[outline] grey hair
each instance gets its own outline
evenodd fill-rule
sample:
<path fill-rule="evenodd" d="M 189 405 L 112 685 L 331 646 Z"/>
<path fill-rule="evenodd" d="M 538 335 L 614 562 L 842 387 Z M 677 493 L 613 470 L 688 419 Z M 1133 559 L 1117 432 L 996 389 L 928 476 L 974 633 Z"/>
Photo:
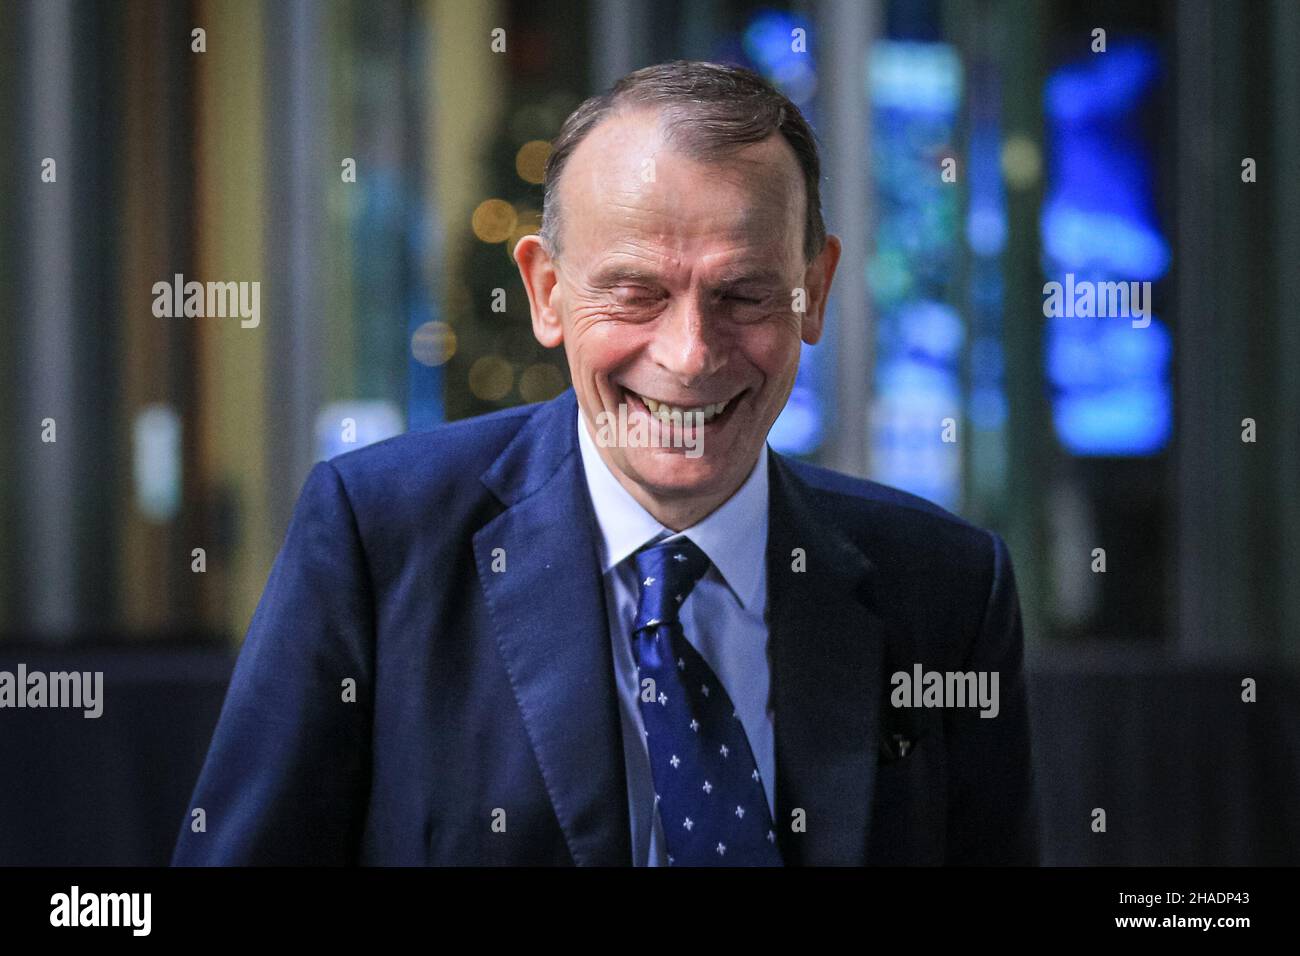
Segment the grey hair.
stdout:
<path fill-rule="evenodd" d="M 561 217 L 558 191 L 561 174 L 575 149 L 602 120 L 624 108 L 659 108 L 665 136 L 671 144 L 693 158 L 704 161 L 717 160 L 743 146 L 764 140 L 776 131 L 781 134 L 792 149 L 799 164 L 805 186 L 804 257 L 809 262 L 821 252 L 827 236 L 820 201 L 820 160 L 815 135 L 797 106 L 753 71 L 741 67 L 700 61 L 678 60 L 639 69 L 621 78 L 606 92 L 585 101 L 563 122 L 545 166 L 543 210 L 539 236 L 551 257 L 559 257 Z"/>

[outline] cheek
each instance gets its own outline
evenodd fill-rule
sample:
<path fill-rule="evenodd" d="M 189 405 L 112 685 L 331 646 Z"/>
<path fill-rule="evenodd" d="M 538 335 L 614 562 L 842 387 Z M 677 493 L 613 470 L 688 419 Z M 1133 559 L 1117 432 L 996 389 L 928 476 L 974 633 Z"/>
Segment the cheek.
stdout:
<path fill-rule="evenodd" d="M 799 324 L 797 317 L 781 315 L 768 322 L 752 327 L 742 339 L 744 351 L 752 364 L 761 369 L 769 376 L 780 376 L 797 365 L 800 352 Z"/>
<path fill-rule="evenodd" d="M 569 340 L 575 366 L 590 376 L 594 376 L 616 372 L 632 360 L 643 346 L 646 333 L 643 327 L 633 326 L 603 317 L 593 317 L 574 326 Z"/>

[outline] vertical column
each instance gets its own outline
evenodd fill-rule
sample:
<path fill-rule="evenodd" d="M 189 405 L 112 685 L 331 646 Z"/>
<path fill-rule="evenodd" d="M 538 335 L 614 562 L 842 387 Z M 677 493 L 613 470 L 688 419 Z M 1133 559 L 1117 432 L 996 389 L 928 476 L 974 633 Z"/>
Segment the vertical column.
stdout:
<path fill-rule="evenodd" d="M 1010 504 L 1007 540 L 1014 560 L 1027 640 L 1043 637 L 1047 620 L 1045 609 L 1052 582 L 1042 559 L 1048 552 L 1044 515 L 1047 472 L 1057 447 L 1044 384 L 1044 326 L 1039 229 L 1043 184 L 1041 174 L 1035 181 L 1007 191 L 1008 239 L 1004 260 L 1006 382 L 1008 405 L 1008 500 Z M 1044 81 L 1042 45 L 1051 21 L 1037 0 L 1008 0 L 999 7 L 998 33 L 1002 50 L 1004 142 L 1013 137 L 1042 156 L 1043 138 L 1042 94 Z"/>
<path fill-rule="evenodd" d="M 245 328 L 239 318 L 192 318 L 179 320 L 196 324 L 197 346 L 194 359 L 198 381 L 198 426 L 203 437 L 200 471 L 210 481 L 204 491 L 216 503 L 218 519 L 191 547 L 207 548 L 207 575 L 214 575 L 207 614 L 235 635 L 242 636 L 255 608 L 280 541 L 269 521 L 267 464 L 264 441 L 267 434 L 266 371 L 269 330 L 286 320 L 263 298 L 259 325 Z M 196 8 L 195 24 L 207 30 L 207 51 L 198 56 L 197 135 L 195 150 L 198 243 L 194 281 L 261 282 L 261 292 L 267 291 L 263 254 L 266 209 L 264 143 L 264 7 L 260 4 L 205 2 Z"/>
<path fill-rule="evenodd" d="M 121 216 L 117 315 L 121 342 L 119 375 L 121 402 L 114 453 L 129 464 L 116 487 L 117 559 L 121 572 L 117 577 L 125 629 L 135 633 L 157 633 L 168 624 L 197 623 L 185 619 L 186 604 L 179 596 L 196 577 L 189 570 L 187 543 L 174 516 L 142 514 L 135 487 L 135 457 L 140 451 L 135 426 L 146 408 L 159 403 L 180 415 L 182 437 L 187 427 L 184 405 L 171 380 L 175 368 L 186 365 L 182 345 L 185 320 L 155 317 L 152 310 L 154 282 L 171 282 L 174 272 L 186 272 L 185 249 L 172 244 L 169 228 L 186 220 L 186 210 L 176 206 L 179 149 L 177 101 L 184 97 L 184 83 L 177 79 L 188 70 L 189 30 L 161 0 L 123 6 L 123 97 L 122 162 L 118 179 Z M 162 462 L 139 462 L 144 469 L 157 468 Z"/>
<path fill-rule="evenodd" d="M 872 250 L 873 204 L 871 173 L 871 106 L 867 88 L 870 53 L 878 31 L 879 5 L 873 0 L 832 0 L 821 9 L 822 67 L 825 94 L 826 120 L 821 135 L 824 146 L 825 209 L 829 232 L 840 236 L 844 248 L 834 284 L 824 348 L 834 349 L 836 364 L 833 426 L 825 454 L 827 466 L 851 475 L 868 475 L 870 411 L 873 388 L 875 330 L 865 270 Z"/>
<path fill-rule="evenodd" d="M 0 350 L 0 406 L 11 411 L 0 419 L 0 445 L 16 451 L 0 458 L 0 514 L 17 516 L 21 499 L 20 436 L 35 434 L 26 421 L 27 414 L 20 402 L 19 382 L 20 354 L 20 316 L 18 282 L 23 264 L 18 261 L 24 229 L 20 219 L 21 197 L 17 184 L 0 192 L 0 248 L 0 325 L 4 330 L 8 347 Z M 19 77 L 26 47 L 23 8 L 15 5 L 13 16 L 0 17 L 0 86 L 13 94 L 0 97 L 0 161 L 16 180 L 25 163 L 31 163 L 33 151 L 25 144 L 17 143 L 24 99 Z M 22 593 L 19 566 L 26 561 L 20 550 L 19 527 L 13 523 L 0 538 L 0 633 L 14 632 L 21 618 Z M 27 172 L 35 176 L 34 166 Z"/>
<path fill-rule="evenodd" d="M 1181 140 L 1177 173 L 1177 340 L 1187 345 L 1176 349 L 1176 442 L 1178 573 L 1178 651 L 1185 655 L 1203 655 L 1218 650 L 1240 649 L 1244 635 L 1239 620 L 1244 607 L 1235 584 L 1244 574 L 1232 524 L 1243 517 L 1239 506 L 1244 474 L 1239 458 L 1237 401 L 1225 408 L 1224 383 L 1242 381 L 1240 374 L 1229 371 L 1235 360 L 1228 311 L 1235 300 L 1220 284 L 1230 269 L 1223 260 L 1238 260 L 1243 233 L 1234 228 L 1228 213 L 1235 205 L 1228 195 L 1241 186 L 1221 149 L 1225 105 L 1237 102 L 1224 87 L 1223 57 L 1234 57 L 1235 32 L 1216 15 L 1211 0 L 1189 0 L 1176 6 L 1177 129 Z"/>
<path fill-rule="evenodd" d="M 1275 507 L 1280 518 L 1278 571 L 1282 652 L 1293 659 L 1300 658 L 1300 589 L 1294 586 L 1300 579 L 1300 506 L 1297 502 L 1296 482 L 1300 472 L 1300 268 L 1300 127 L 1292 119 L 1300 93 L 1300 6 L 1291 0 L 1272 0 L 1273 73 L 1271 113 L 1274 133 L 1270 178 L 1277 185 L 1276 240 L 1273 249 L 1278 271 L 1273 316 L 1278 338 L 1276 350 L 1277 389 L 1273 406 L 1280 416 L 1270 430 L 1280 449 L 1276 458 Z"/>
<path fill-rule="evenodd" d="M 272 306 L 276 321 L 267 327 L 267 367 L 276 389 L 268 395 L 266 445 L 272 525 L 279 532 L 286 528 L 299 489 L 314 460 L 313 438 L 314 416 L 320 405 L 325 326 L 320 240 L 326 190 L 340 177 L 342 156 L 329 155 L 324 148 L 322 101 L 328 73 L 323 40 L 324 8 L 309 0 L 291 0 L 267 6 L 268 85 L 267 192 L 273 214 L 267 218 L 267 263 L 271 281 L 263 290 L 263 302 Z"/>
<path fill-rule="evenodd" d="M 73 230 L 75 176 L 86 160 L 74 154 L 73 117 L 73 10 L 69 0 L 43 0 L 26 5 L 25 114 L 19 113 L 19 124 L 30 131 L 27 151 L 19 156 L 23 219 L 27 227 L 18 338 L 21 402 L 18 454 L 21 464 L 18 572 L 26 607 L 19 617 L 33 631 L 52 636 L 69 634 L 78 624 L 78 557 L 74 548 L 77 504 L 74 478 L 78 446 L 100 423 L 78 419 L 78 385 L 75 361 Z M 42 419 L 54 419 L 57 441 L 41 442 Z M 56 182 L 42 182 L 42 160 L 55 160 Z"/>

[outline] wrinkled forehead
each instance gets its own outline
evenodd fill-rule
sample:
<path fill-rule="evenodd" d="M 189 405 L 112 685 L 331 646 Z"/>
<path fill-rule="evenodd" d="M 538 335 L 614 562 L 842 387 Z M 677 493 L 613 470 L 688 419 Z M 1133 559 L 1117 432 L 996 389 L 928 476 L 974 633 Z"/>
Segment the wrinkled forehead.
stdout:
<path fill-rule="evenodd" d="M 595 128 L 574 150 L 560 183 L 564 255 L 582 261 L 620 249 L 680 259 L 735 255 L 782 259 L 790 255 L 801 257 L 804 201 L 802 177 L 792 149 L 777 132 L 758 143 L 743 145 L 716 158 L 698 159 L 681 150 L 664 131 L 659 114 L 645 110 L 610 117 Z"/>

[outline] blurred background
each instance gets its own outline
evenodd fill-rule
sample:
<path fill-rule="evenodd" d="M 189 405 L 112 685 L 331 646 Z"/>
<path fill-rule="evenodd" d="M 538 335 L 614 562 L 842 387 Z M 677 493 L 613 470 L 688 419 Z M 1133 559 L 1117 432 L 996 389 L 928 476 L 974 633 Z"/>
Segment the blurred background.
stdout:
<path fill-rule="evenodd" d="M 539 224 L 546 145 L 570 110 L 630 69 L 689 57 L 746 64 L 769 78 L 806 112 L 822 143 L 827 226 L 845 241 L 824 343 L 806 349 L 795 393 L 769 439 L 774 449 L 920 493 L 1008 539 L 1025 616 L 1046 864 L 1300 864 L 1300 112 L 1300 4 L 1294 1 L 844 0 L 779 4 L 726 0 L 212 0 L 208 2 L 0 0 L 0 311 L 5 326 L 0 356 L 0 668 L 104 670 L 106 712 L 0 711 L 0 864 L 162 864 L 169 858 L 242 639 L 312 462 L 408 430 L 554 396 L 569 384 L 563 356 L 536 345 L 511 248 Z M 1115 319 L 1045 318 L 1044 284 L 1064 278 L 1152 283 L 1151 326 Z M 155 317 L 154 284 L 183 279 L 261 282 L 261 320 Z M 1243 679 L 1257 681 L 1258 701 L 1242 703 Z M 1107 833 L 1090 829 L 1096 807 L 1107 810 Z"/>

